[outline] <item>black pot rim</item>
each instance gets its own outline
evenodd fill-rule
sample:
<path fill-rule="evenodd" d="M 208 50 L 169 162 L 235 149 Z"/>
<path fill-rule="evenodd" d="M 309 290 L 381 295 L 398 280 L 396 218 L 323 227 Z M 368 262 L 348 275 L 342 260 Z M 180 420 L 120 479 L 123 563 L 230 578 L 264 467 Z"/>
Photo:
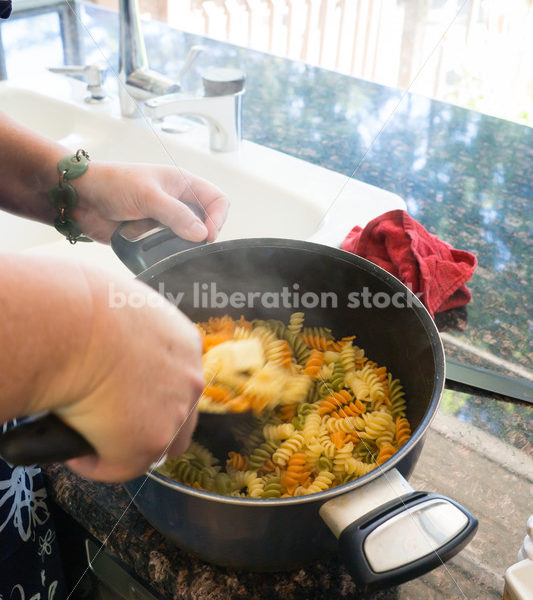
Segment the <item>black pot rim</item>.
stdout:
<path fill-rule="evenodd" d="M 346 251 L 317 243 L 298 240 L 275 238 L 246 238 L 212 243 L 189 249 L 163 259 L 138 275 L 137 279 L 147 283 L 174 267 L 189 260 L 232 249 L 259 248 L 278 248 L 316 253 L 349 263 L 383 279 L 387 284 L 412 297 L 412 305 L 409 309 L 414 311 L 426 330 L 435 358 L 435 382 L 431 399 L 425 415 L 407 443 L 386 462 L 365 475 L 345 484 L 318 493 L 288 498 L 272 499 L 261 499 L 226 496 L 189 487 L 152 470 L 133 481 L 140 482 L 139 490 L 150 480 L 159 484 L 201 499 L 243 506 L 260 506 L 271 507 L 275 505 L 285 506 L 310 502 L 325 501 L 337 496 L 351 491 L 381 476 L 387 477 L 387 471 L 394 468 L 415 446 L 419 442 L 430 425 L 436 413 L 444 390 L 445 380 L 445 362 L 443 345 L 435 323 L 426 308 L 411 290 L 398 279 L 371 261 Z"/>

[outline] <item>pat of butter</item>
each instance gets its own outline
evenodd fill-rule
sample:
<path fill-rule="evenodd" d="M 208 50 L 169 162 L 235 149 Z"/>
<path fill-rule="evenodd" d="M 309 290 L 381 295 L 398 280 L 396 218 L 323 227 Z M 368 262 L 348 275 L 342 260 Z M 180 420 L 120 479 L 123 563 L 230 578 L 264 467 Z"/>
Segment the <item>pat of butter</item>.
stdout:
<path fill-rule="evenodd" d="M 259 339 L 255 338 L 240 340 L 233 340 L 221 343 L 210 350 L 204 355 L 204 362 L 216 361 L 222 370 L 232 372 L 255 371 L 263 367 L 265 363 L 265 358 L 263 348 Z"/>

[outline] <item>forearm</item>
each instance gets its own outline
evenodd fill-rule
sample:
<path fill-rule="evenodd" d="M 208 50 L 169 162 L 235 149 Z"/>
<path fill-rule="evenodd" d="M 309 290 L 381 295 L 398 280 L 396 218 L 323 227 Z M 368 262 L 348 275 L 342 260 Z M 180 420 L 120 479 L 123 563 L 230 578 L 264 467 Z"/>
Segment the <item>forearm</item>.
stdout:
<path fill-rule="evenodd" d="M 92 330 L 95 310 L 92 292 L 84 270 L 75 264 L 64 261 L 50 262 L 47 258 L 11 255 L 3 255 L 0 273 L 0 380 L 2 384 L 0 391 L 0 423 L 23 415 L 32 414 L 60 405 L 62 401 L 68 401 L 78 370 L 84 361 Z"/>
<path fill-rule="evenodd" d="M 7 211 L 52 225 L 57 213 L 48 202 L 47 195 L 48 190 L 58 181 L 57 164 L 60 159 L 71 152 L 55 141 L 39 135 L 12 120 L 4 113 L 0 112 L 0 208 Z"/>

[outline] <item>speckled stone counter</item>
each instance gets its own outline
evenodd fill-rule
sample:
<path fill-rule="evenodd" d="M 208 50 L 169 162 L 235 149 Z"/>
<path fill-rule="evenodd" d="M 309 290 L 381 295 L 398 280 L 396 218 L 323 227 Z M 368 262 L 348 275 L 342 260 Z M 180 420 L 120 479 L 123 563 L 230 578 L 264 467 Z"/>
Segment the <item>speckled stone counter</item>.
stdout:
<path fill-rule="evenodd" d="M 174 31 L 154 22 L 145 27 L 151 67 L 175 76 L 189 47 L 200 41 L 209 49 L 183 82 L 185 90 L 196 89 L 199 71 L 208 66 L 236 66 L 248 73 L 243 119 L 246 138 L 397 193 L 406 200 L 409 212 L 433 233 L 457 247 L 476 253 L 480 264 L 470 285 L 474 298 L 469 308 L 438 316 L 437 323 L 451 335 L 445 346 L 449 355 L 517 377 L 532 366 L 527 307 L 532 294 L 530 233 L 533 191 L 533 129 L 295 62 Z M 456 386 L 447 390 L 410 483 L 415 487 L 446 494 L 462 503 L 480 519 L 478 536 L 461 554 L 442 567 L 421 578 L 372 597 L 378 599 L 495 600 L 501 598 L 504 570 L 513 562 L 524 535 L 526 519 L 532 511 L 531 496 L 533 439 L 530 406 L 503 398 L 472 394 L 466 387 Z M 61 466 L 46 469 L 51 497 L 62 507 L 154 590 L 166 599 L 354 599 L 359 597 L 339 557 L 292 572 L 271 574 L 238 573 L 204 564 L 166 542 L 138 513 L 121 486 L 85 482 Z M 20 18 L 18 35 L 3 35 L 7 73 L 22 63 L 24 53 L 31 53 L 32 68 L 45 67 L 60 61 L 56 46 L 57 29 L 38 28 Z M 118 64 L 116 15 L 87 5 L 78 31 L 84 62 L 108 60 L 111 66 Z"/>
<path fill-rule="evenodd" d="M 533 481 L 533 439 L 529 406 L 447 390 L 441 408 L 428 433 L 422 454 L 409 483 L 416 489 L 433 491 L 450 496 L 472 511 L 480 521 L 478 533 L 470 545 L 445 565 L 415 580 L 389 590 L 371 595 L 358 594 L 339 557 L 287 573 L 254 573 L 236 572 L 209 565 L 188 555 L 168 542 L 148 524 L 132 504 L 121 485 L 98 484 L 81 479 L 60 465 L 46 468 L 50 494 L 55 501 L 107 547 L 111 553 L 123 560 L 128 567 L 165 599 L 232 600 L 268 599 L 293 600 L 351 599 L 366 598 L 376 600 L 463 600 L 499 600 L 502 594 L 504 570 L 516 561 L 516 555 L 525 534 L 525 523 L 531 511 L 531 488 Z M 449 414 L 458 411 L 460 418 Z"/>

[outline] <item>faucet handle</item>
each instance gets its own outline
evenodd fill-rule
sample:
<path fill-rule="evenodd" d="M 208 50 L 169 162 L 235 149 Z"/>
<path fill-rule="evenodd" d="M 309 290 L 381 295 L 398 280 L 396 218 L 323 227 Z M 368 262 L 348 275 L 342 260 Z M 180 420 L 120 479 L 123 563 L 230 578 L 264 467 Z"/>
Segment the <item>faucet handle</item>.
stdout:
<path fill-rule="evenodd" d="M 211 68 L 204 72 L 202 76 L 205 94 L 207 96 L 221 96 L 238 94 L 244 90 L 245 80 L 245 75 L 242 70 L 234 68 Z"/>
<path fill-rule="evenodd" d="M 185 59 L 185 61 L 178 74 L 176 80 L 179 86 L 181 84 L 181 80 L 185 74 L 189 71 L 193 64 L 201 53 L 205 51 L 205 47 L 200 45 L 193 45 L 190 49 Z"/>
<path fill-rule="evenodd" d="M 107 75 L 107 69 L 97 64 L 90 65 L 69 65 L 61 67 L 49 67 L 48 70 L 53 73 L 69 75 L 82 76 L 87 80 L 87 89 L 90 94 L 85 100 L 90 103 L 95 103 L 104 101 L 107 97 L 105 90 L 103 86 Z"/>

